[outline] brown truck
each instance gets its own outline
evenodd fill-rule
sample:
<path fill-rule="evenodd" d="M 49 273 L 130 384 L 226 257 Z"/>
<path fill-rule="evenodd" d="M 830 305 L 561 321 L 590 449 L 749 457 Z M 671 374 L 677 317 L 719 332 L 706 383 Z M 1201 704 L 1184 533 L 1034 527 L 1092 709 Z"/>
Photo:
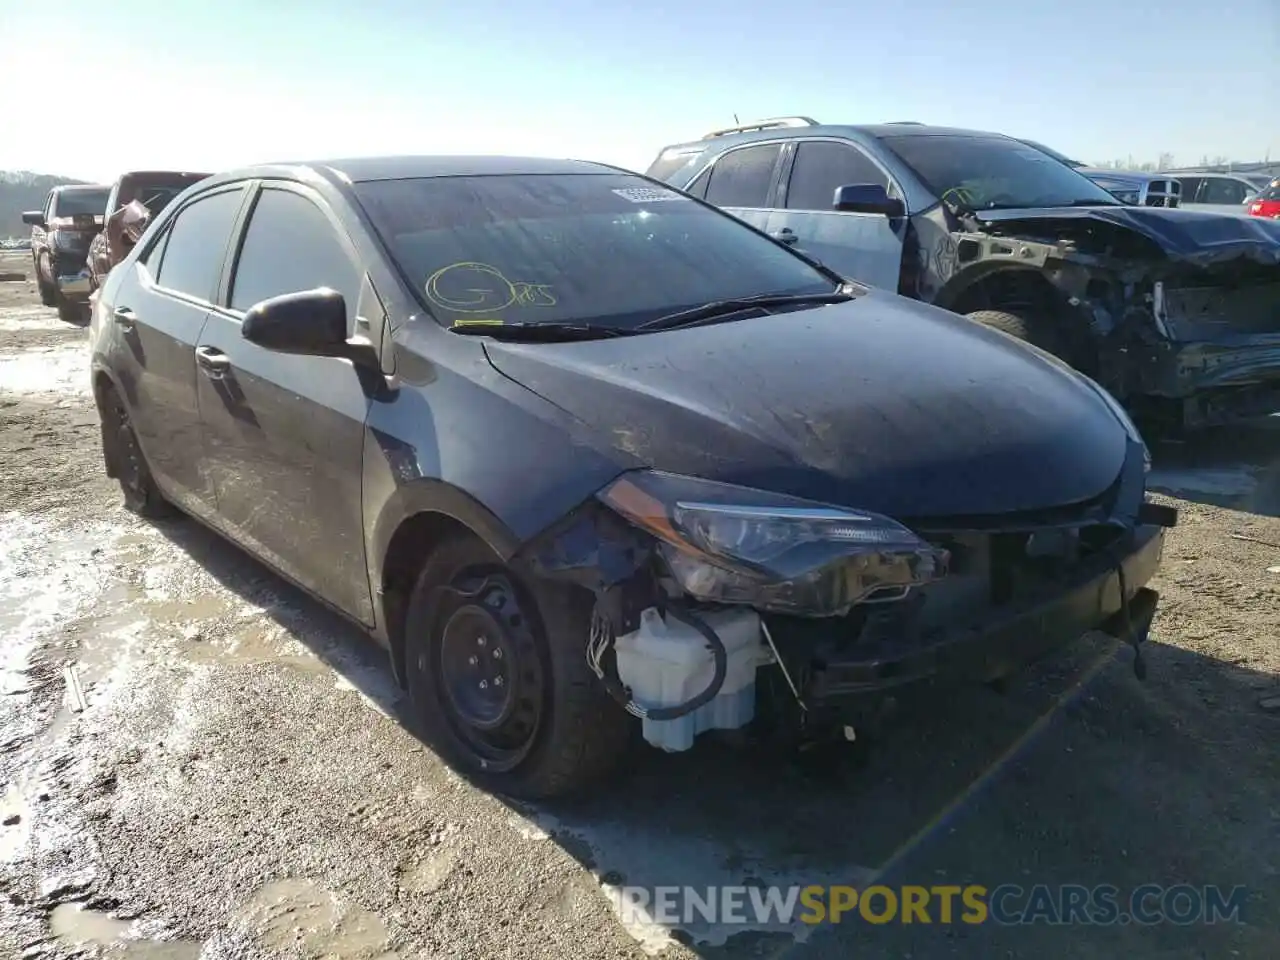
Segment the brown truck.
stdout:
<path fill-rule="evenodd" d="M 42 210 L 23 212 L 22 221 L 32 227 L 31 246 L 33 266 L 42 303 L 47 306 L 56 306 L 62 319 L 73 322 L 81 320 L 90 291 L 87 257 L 91 242 L 103 225 L 109 188 L 104 185 L 63 185 L 51 190 Z"/>
<path fill-rule="evenodd" d="M 122 175 L 111 188 L 105 204 L 107 215 L 103 230 L 92 240 L 88 255 L 89 280 L 91 290 L 99 287 L 112 267 L 120 262 L 144 232 L 147 225 L 171 200 L 189 186 L 205 178 L 207 173 L 164 171 L 136 171 Z"/>

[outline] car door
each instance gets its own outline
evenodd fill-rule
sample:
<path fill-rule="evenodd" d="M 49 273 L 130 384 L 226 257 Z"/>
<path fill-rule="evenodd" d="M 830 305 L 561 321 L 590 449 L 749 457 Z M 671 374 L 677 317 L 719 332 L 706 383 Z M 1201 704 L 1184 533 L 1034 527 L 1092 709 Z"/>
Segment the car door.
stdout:
<path fill-rule="evenodd" d="M 779 209 L 767 220 L 770 233 L 789 231 L 798 238 L 798 247 L 845 277 L 897 292 L 902 264 L 905 218 L 890 219 L 882 214 L 835 212 L 833 202 L 836 189 L 843 185 L 875 183 L 885 187 L 890 196 L 903 196 L 888 174 L 863 151 L 850 142 L 831 139 L 799 139 L 794 142 Z"/>
<path fill-rule="evenodd" d="M 721 155 L 710 168 L 695 180 L 698 190 L 697 196 L 764 231 L 768 224 L 770 200 L 773 194 L 780 164 L 783 145 L 780 141 L 736 147 Z"/>
<path fill-rule="evenodd" d="M 195 350 L 219 284 L 232 233 L 245 196 L 245 184 L 236 184 L 200 195 L 177 211 L 113 290 L 108 316 L 115 335 L 111 365 L 122 387 L 137 436 L 154 475 L 164 492 L 179 504 L 201 515 L 210 515 L 217 504 L 208 471 L 197 403 Z"/>
<path fill-rule="evenodd" d="M 1199 208 L 1216 212 L 1248 215 L 1248 210 L 1244 203 L 1245 198 L 1250 192 L 1249 187 L 1246 183 L 1233 177 L 1221 176 L 1209 176 L 1204 178 L 1204 185 L 1201 190 L 1196 204 Z"/>
<path fill-rule="evenodd" d="M 353 325 L 365 278 L 348 237 L 318 195 L 298 185 L 268 181 L 253 200 L 222 306 L 213 310 L 197 347 L 199 407 L 222 520 L 236 537 L 292 579 L 349 614 L 372 623 L 372 608 L 364 556 L 361 493 L 362 451 L 370 396 L 350 360 L 274 353 L 244 339 L 240 329 L 244 312 L 271 296 L 328 286 L 344 294 Z"/>

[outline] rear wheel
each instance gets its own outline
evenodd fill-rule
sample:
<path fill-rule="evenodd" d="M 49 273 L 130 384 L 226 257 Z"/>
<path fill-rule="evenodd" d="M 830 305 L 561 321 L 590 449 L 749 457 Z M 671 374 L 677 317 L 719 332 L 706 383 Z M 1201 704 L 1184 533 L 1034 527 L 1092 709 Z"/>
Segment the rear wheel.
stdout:
<path fill-rule="evenodd" d="M 629 743 L 631 719 L 609 696 L 587 665 L 585 656 L 592 604 L 590 596 L 570 587 L 548 583 L 526 584 L 480 541 L 467 537 L 446 541 L 430 557 L 419 574 L 409 601 L 405 626 L 405 668 L 412 722 L 420 736 L 451 766 L 497 792 L 528 798 L 544 798 L 577 791 L 605 777 L 623 755 Z"/>
<path fill-rule="evenodd" d="M 172 516 L 176 510 L 163 496 L 156 484 L 140 447 L 127 410 L 115 389 L 107 386 L 102 395 L 100 409 L 103 446 L 109 475 L 117 479 L 123 493 L 125 508 L 151 520 Z"/>

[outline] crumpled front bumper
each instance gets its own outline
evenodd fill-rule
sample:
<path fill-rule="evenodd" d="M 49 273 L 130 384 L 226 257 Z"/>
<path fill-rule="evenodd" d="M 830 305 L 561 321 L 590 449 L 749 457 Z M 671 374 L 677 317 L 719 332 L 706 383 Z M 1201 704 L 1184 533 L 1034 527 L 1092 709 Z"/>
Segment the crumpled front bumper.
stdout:
<path fill-rule="evenodd" d="M 1169 398 L 1183 403 L 1183 421 L 1185 426 L 1213 426 L 1261 416 L 1280 411 L 1280 333 L 1238 336 L 1211 341 L 1180 343 L 1167 341 L 1146 345 L 1136 357 L 1141 386 L 1137 392 L 1147 396 Z"/>
<path fill-rule="evenodd" d="M 1123 638 L 1130 628 L 1138 639 L 1145 639 L 1159 596 L 1146 586 L 1157 572 L 1162 558 L 1165 527 L 1141 525 L 1129 533 L 1114 556 L 1098 556 L 1054 587 L 1053 591 L 996 610 L 981 622 L 954 626 L 926 636 L 908 648 L 880 645 L 873 649 L 860 649 L 858 644 L 811 667 L 801 696 L 810 704 L 881 691 L 928 678 L 983 681 L 1002 677 L 1095 629 Z M 1122 565 L 1129 623 L 1125 621 L 1117 566 Z"/>

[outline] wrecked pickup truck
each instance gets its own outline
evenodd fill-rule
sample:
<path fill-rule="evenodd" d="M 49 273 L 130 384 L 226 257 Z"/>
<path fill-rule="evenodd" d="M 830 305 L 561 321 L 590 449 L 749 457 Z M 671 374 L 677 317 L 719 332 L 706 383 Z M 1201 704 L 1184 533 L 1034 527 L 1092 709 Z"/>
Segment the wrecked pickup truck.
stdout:
<path fill-rule="evenodd" d="M 796 116 L 713 132 L 701 140 L 664 148 L 648 173 L 720 207 L 851 278 L 935 304 L 1035 344 L 1089 374 L 1159 431 L 1210 426 L 1280 410 L 1280 224 L 1215 214 L 1124 204 L 1084 175 L 1028 143 L 996 134 L 910 124 L 834 127 Z"/>
<path fill-rule="evenodd" d="M 43 305 L 57 308 L 61 319 L 70 322 L 80 322 L 90 293 L 87 259 L 91 243 L 103 225 L 108 187 L 76 184 L 55 187 L 49 193 L 43 209 L 23 212 L 22 221 L 32 227 L 31 250 L 38 291 Z"/>
<path fill-rule="evenodd" d="M 171 200 L 189 186 L 205 178 L 209 174 L 169 171 L 134 171 L 123 175 L 113 184 L 106 205 L 106 221 L 102 230 L 93 240 L 89 247 L 88 262 L 91 289 L 96 290 L 112 267 L 120 262 L 141 236 L 149 222 L 165 208 Z"/>

